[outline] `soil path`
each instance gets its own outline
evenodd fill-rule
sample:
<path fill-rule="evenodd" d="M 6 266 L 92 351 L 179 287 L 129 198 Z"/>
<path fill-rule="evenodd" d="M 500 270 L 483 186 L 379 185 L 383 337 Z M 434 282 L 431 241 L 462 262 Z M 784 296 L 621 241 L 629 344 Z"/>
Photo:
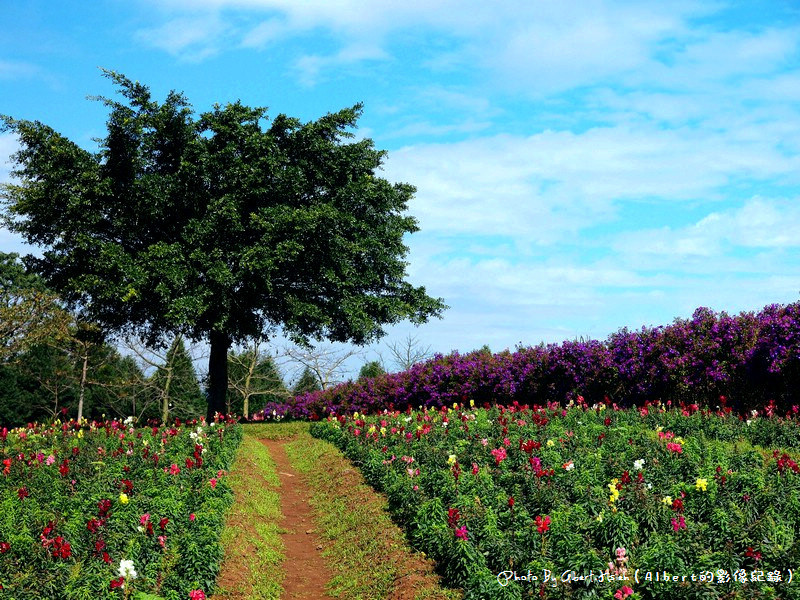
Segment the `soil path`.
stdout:
<path fill-rule="evenodd" d="M 284 593 L 281 600 L 311 600 L 332 599 L 325 592 L 325 587 L 331 578 L 331 573 L 321 556 L 322 544 L 315 532 L 311 509 L 308 503 L 310 491 L 296 471 L 292 468 L 284 448 L 285 440 L 261 440 L 268 449 L 276 464 L 281 486 L 281 511 L 284 517 L 279 526 L 287 532 L 281 536 L 285 545 L 284 579 L 283 583 Z"/>

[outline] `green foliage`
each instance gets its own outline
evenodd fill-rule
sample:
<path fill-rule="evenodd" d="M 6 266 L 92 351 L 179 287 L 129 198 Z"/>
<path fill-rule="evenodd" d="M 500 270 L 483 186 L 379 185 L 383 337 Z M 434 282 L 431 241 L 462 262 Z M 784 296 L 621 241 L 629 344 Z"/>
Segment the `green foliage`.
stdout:
<path fill-rule="evenodd" d="M 386 373 L 385 369 L 383 367 L 379 361 L 370 361 L 362 366 L 359 372 L 358 380 L 360 381 L 367 378 L 372 378 L 377 377 Z"/>
<path fill-rule="evenodd" d="M 154 403 L 157 418 L 162 418 L 165 400 L 168 404 L 169 417 L 185 420 L 195 418 L 200 418 L 205 412 L 206 404 L 192 359 L 186 348 L 182 336 L 176 336 L 173 341 L 166 355 L 165 364 L 159 367 L 151 378 L 157 392 L 158 403 Z"/>
<path fill-rule="evenodd" d="M 295 395 L 298 395 L 309 392 L 317 391 L 322 389 L 318 379 L 314 374 L 309 367 L 305 367 L 301 374 L 301 375 L 293 387 L 291 392 Z"/>
<path fill-rule="evenodd" d="M 110 588 L 122 560 L 132 560 L 138 577 L 126 581 L 126 592 L 135 597 L 187 598 L 192 589 L 212 590 L 221 557 L 220 535 L 224 513 L 234 499 L 225 476 L 241 439 L 241 429 L 231 422 L 200 426 L 131 429 L 117 420 L 80 425 L 73 421 L 12 431 L 0 444 L 0 455 L 8 468 L 0 480 L 0 542 L 9 546 L 0 548 L 0 583 L 10 599 L 62 598 L 66 600 L 122 598 L 123 591 Z"/>
<path fill-rule="evenodd" d="M 789 432 L 774 437 L 783 441 L 797 432 L 799 419 L 776 418 L 749 425 L 728 414 L 684 415 L 680 410 L 649 412 L 580 408 L 496 407 L 486 411 L 457 404 L 452 408 L 333 417 L 311 426 L 312 434 L 337 444 L 362 471 L 368 481 L 387 495 L 390 509 L 417 547 L 434 558 L 447 582 L 465 587 L 465 597 L 488 599 L 531 597 L 589 599 L 612 597 L 621 584 L 579 581 L 539 587 L 544 570 L 560 578 L 563 572 L 598 573 L 616 561 L 617 548 L 625 548 L 627 569 L 641 571 L 639 584 L 629 583 L 638 598 L 797 598 L 797 584 L 787 585 L 788 568 L 800 555 L 800 541 L 796 533 L 800 516 L 800 469 L 797 451 L 769 450 L 752 445 L 770 428 Z M 740 568 L 747 572 L 746 583 L 665 582 L 644 579 L 644 573 L 668 573 L 679 576 L 726 570 L 729 575 Z M 783 581 L 772 586 L 749 580 L 751 571 L 782 571 Z M 526 574 L 528 569 L 540 578 L 539 583 L 510 579 L 506 587 L 498 584 L 498 572 Z M 737 432 L 736 441 L 710 439 L 705 432 Z M 680 437 L 659 423 L 684 431 Z M 691 432 L 681 420 L 695 424 Z"/>

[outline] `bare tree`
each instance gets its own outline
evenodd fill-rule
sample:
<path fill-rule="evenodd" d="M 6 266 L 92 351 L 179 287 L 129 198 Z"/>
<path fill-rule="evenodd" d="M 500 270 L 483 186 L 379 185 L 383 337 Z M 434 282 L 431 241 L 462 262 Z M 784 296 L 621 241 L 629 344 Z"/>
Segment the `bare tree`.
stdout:
<path fill-rule="evenodd" d="M 308 368 L 317 379 L 321 388 L 325 389 L 342 382 L 347 371 L 345 364 L 347 360 L 353 357 L 361 357 L 364 351 L 356 348 L 338 350 L 334 348 L 309 348 L 297 346 L 286 346 L 284 350 L 284 357 L 302 368 Z"/>
<path fill-rule="evenodd" d="M 148 392 L 143 403 L 139 406 L 137 418 L 140 418 L 153 402 L 150 398 L 155 398 L 160 405 L 161 419 L 164 424 L 168 421 L 173 397 L 171 390 L 175 375 L 177 353 L 170 353 L 169 348 L 182 341 L 183 337 L 179 333 L 170 345 L 165 345 L 163 350 L 147 346 L 140 339 L 132 338 L 123 339 L 123 346 L 133 354 L 140 365 L 144 375 L 149 371 L 161 372 L 163 376 L 158 380 L 154 377 L 142 376 L 141 387 Z M 197 350 L 195 346 L 190 346 L 189 353 L 195 356 Z"/>
<path fill-rule="evenodd" d="M 245 419 L 249 419 L 250 405 L 251 399 L 260 396 L 267 396 L 276 397 L 287 401 L 291 395 L 285 385 L 279 369 L 271 355 L 266 352 L 260 340 L 255 340 L 238 352 L 230 352 L 228 356 L 229 364 L 229 389 L 242 398 L 242 414 Z M 228 403 L 228 413 L 232 412 L 230 397 Z"/>
<path fill-rule="evenodd" d="M 407 370 L 417 363 L 432 357 L 431 346 L 423 346 L 419 339 L 415 336 L 409 334 L 406 338 L 398 342 L 386 344 L 393 364 L 401 371 Z"/>

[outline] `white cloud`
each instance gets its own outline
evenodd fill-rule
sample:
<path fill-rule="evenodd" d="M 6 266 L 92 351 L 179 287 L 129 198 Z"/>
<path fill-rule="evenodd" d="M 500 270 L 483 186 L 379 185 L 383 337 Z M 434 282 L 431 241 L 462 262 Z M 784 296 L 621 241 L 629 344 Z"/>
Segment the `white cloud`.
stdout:
<path fill-rule="evenodd" d="M 0 79 L 16 79 L 32 77 L 38 75 L 40 71 L 39 67 L 32 63 L 24 61 L 10 60 L 0 59 Z"/>
<path fill-rule="evenodd" d="M 712 212 L 695 223 L 681 228 L 664 227 L 656 229 L 646 229 L 619 235 L 614 246 L 619 253 L 627 255 L 635 254 L 682 259 L 693 257 L 714 257 L 724 262 L 727 248 L 736 247 L 751 249 L 771 249 L 794 248 L 800 246 L 800 239 L 795 233 L 800 227 L 800 205 L 796 199 L 789 200 L 769 199 L 755 197 L 738 208 Z M 753 264 L 740 264 L 739 269 L 750 270 Z M 708 270 L 719 269 L 719 262 L 708 265 Z M 758 268 L 771 271 L 766 264 L 760 264 Z"/>
<path fill-rule="evenodd" d="M 154 28 L 140 30 L 137 34 L 138 39 L 147 44 L 189 61 L 200 61 L 219 52 L 224 41 L 230 34 L 230 29 L 217 14 L 205 14 L 173 18 Z"/>
<path fill-rule="evenodd" d="M 404 148 L 389 154 L 385 174 L 390 180 L 407 181 L 419 187 L 410 209 L 426 231 L 439 232 L 507 235 L 534 243 L 554 244 L 584 228 L 612 219 L 620 201 L 647 198 L 672 203 L 688 199 L 722 198 L 718 188 L 743 175 L 757 180 L 781 176 L 794 177 L 800 167 L 800 157 L 783 155 L 767 140 L 744 141 L 721 133 L 714 134 L 686 129 L 667 131 L 647 126 L 638 128 L 596 128 L 580 134 L 549 131 L 528 137 L 501 135 L 448 144 L 423 144 Z"/>

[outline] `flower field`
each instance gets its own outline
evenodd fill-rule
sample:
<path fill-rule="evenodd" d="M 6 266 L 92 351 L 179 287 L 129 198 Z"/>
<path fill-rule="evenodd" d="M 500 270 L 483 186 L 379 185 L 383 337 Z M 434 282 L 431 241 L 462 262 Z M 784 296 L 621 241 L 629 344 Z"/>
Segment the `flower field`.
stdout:
<path fill-rule="evenodd" d="M 112 420 L 99 422 L 69 422 L 0 431 L 0 457 L 3 463 L 0 478 L 0 598 L 27 599 L 141 599 L 202 600 L 213 588 L 221 556 L 219 538 L 224 516 L 233 498 L 225 479 L 241 438 L 240 428 L 231 421 L 136 428 L 129 422 Z"/>
<path fill-rule="evenodd" d="M 466 599 L 533 598 L 659 598 L 800 598 L 800 586 L 792 580 L 800 563 L 800 423 L 793 410 L 785 417 L 775 415 L 771 406 L 742 420 L 723 408 L 714 412 L 668 408 L 656 403 L 625 411 L 609 403 L 590 407 L 580 400 L 572 406 L 475 408 L 474 401 L 443 408 L 332 416 L 312 426 L 312 434 L 335 443 L 363 471 L 368 481 L 387 495 L 394 516 L 418 548 L 436 560 L 447 583 L 464 589 Z"/>

